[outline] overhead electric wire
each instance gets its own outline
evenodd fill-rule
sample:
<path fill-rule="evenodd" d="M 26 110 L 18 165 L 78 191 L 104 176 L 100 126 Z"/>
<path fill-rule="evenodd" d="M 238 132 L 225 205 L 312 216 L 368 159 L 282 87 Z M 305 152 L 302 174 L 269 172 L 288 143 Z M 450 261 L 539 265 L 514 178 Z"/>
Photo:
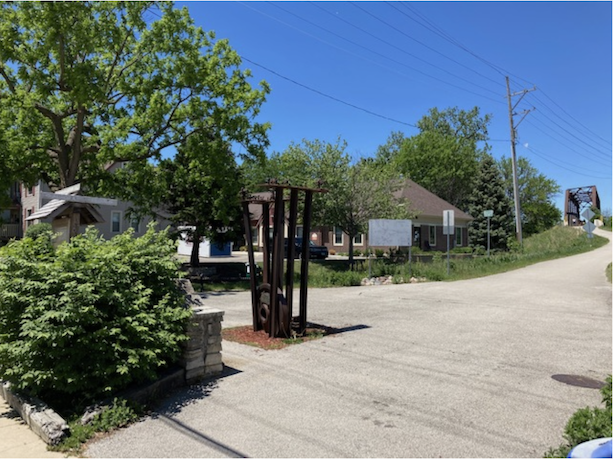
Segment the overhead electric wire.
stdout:
<path fill-rule="evenodd" d="M 482 58 L 464 46 L 408 4 L 402 2 L 401 4 L 425 21 L 428 25 L 422 24 L 409 16 L 408 17 L 429 30 L 433 33 L 453 44 L 488 65 L 493 69 L 502 74 L 501 69 L 508 75 L 512 75 L 517 79 L 527 82 L 528 81 L 503 69 Z M 610 140 L 603 139 L 577 120 L 565 110 L 556 102 L 550 97 L 539 87 L 539 90 L 542 94 L 559 108 L 562 112 L 576 123 L 582 127 L 593 136 L 595 136 L 607 145 L 608 150 L 611 144 Z M 611 156 L 609 152 L 604 153 L 596 147 L 593 147 L 589 141 L 581 139 L 568 130 L 560 126 L 552 120 L 549 120 L 569 134 L 593 149 L 599 154 L 610 160 Z M 530 96 L 539 102 L 539 104 L 547 108 L 557 117 L 562 121 L 578 132 L 581 132 L 574 124 L 565 120 L 554 110 L 549 107 L 534 94 L 530 92 Z M 585 135 L 583 132 L 581 135 Z"/>
<path fill-rule="evenodd" d="M 611 160 L 611 154 L 607 154 L 603 152 L 586 141 L 578 137 L 569 130 L 565 128 L 549 117 L 543 111 L 539 111 L 539 115 L 545 117 L 547 120 L 560 129 L 566 134 L 567 134 L 578 141 L 581 142 L 582 146 L 586 147 L 602 157 L 604 159 Z"/>
<path fill-rule="evenodd" d="M 244 2 L 239 2 L 244 6 L 265 16 L 302 33 L 321 42 L 346 53 L 362 59 L 396 73 L 404 77 L 411 79 L 410 76 L 396 70 L 381 63 L 350 51 L 334 44 L 284 21 L 274 16 L 259 10 Z M 502 102 L 492 98 L 467 89 L 434 76 L 413 67 L 400 63 L 403 65 L 425 76 L 457 89 L 495 102 Z M 276 5 L 277 8 L 284 9 Z"/>
<path fill-rule="evenodd" d="M 302 87 L 308 90 L 335 101 L 377 117 L 397 123 L 411 127 L 418 128 L 418 126 L 383 115 L 347 102 L 301 83 L 283 75 L 267 67 L 245 57 L 241 56 L 242 60 L 246 61 L 263 69 L 285 80 Z"/>
<path fill-rule="evenodd" d="M 612 144 L 610 139 L 608 140 L 604 139 L 584 125 L 571 115 L 565 110 L 542 90 L 538 91 L 541 93 L 555 105 L 559 109 L 567 116 L 593 136 L 597 137 L 600 140 L 605 144 L 609 150 Z M 560 117 L 556 111 L 548 107 L 551 112 L 560 119 L 564 121 L 562 117 Z M 576 127 L 566 121 L 565 122 L 570 125 L 574 127 L 577 131 L 580 131 Z M 546 106 L 543 102 L 539 100 L 539 102 Z"/>
<path fill-rule="evenodd" d="M 444 31 L 433 24 L 431 26 L 425 25 L 409 15 L 395 6 L 394 2 L 384 2 L 389 6 L 393 8 L 401 14 L 421 26 L 465 51 L 495 70 L 503 76 L 504 75 L 497 67 L 481 58 L 457 41 L 444 32 Z M 500 86 L 504 87 L 504 84 L 500 81 L 495 80 L 486 75 L 471 68 L 464 66 L 483 78 L 488 80 Z M 419 13 L 413 11 L 415 15 Z M 428 21 L 425 18 L 421 20 Z M 408 6 L 403 4 L 403 6 L 408 7 Z M 457 61 L 451 59 L 455 62 Z"/>
<path fill-rule="evenodd" d="M 546 114 L 541 111 L 536 113 L 532 118 L 547 126 L 550 130 L 556 131 L 555 129 L 548 125 L 539 118 L 542 116 L 546 118 L 546 119 L 562 131 L 557 134 L 563 138 L 567 141 L 580 148 L 586 148 L 586 154 L 594 155 L 594 152 L 587 151 L 594 148 L 592 146 L 586 143 L 581 139 L 576 136 L 572 133 L 565 129 L 546 115 Z M 607 161 L 610 163 L 611 159 L 611 155 L 607 155 L 600 152 L 596 152 L 601 156 L 591 158 L 597 161 Z M 566 136 L 567 133 L 570 137 L 570 138 Z"/>
<path fill-rule="evenodd" d="M 587 174 L 579 172 L 575 169 L 571 169 L 563 165 L 559 164 L 548 158 L 540 154 L 532 148 L 528 146 L 528 147 L 522 145 L 522 147 L 526 149 L 538 157 L 547 162 L 555 166 L 578 175 L 589 177 L 595 179 L 612 179 L 609 177 L 596 176 L 592 174 Z"/>
<path fill-rule="evenodd" d="M 338 20 L 343 22 L 377 40 L 409 56 L 450 75 L 455 78 L 459 79 L 490 93 L 499 96 L 499 93 L 453 73 L 443 68 L 409 52 L 405 49 L 395 45 L 337 15 L 335 15 L 318 5 L 314 2 L 310 2 L 312 6 L 317 8 Z M 310 21 L 275 4 L 273 5 L 304 21 L 353 44 L 399 64 L 442 82 L 448 84 L 448 83 L 412 67 L 406 64 L 386 56 L 378 52 L 365 47 L 334 32 Z M 481 95 L 486 98 L 495 102 L 504 103 L 504 102 Z"/>
<path fill-rule="evenodd" d="M 600 161 L 598 157 L 598 161 L 596 162 L 593 157 L 589 157 L 572 148 L 560 141 L 558 137 L 555 137 L 542 130 L 542 129 L 532 123 L 533 119 L 525 122 L 532 126 L 538 131 L 550 138 L 561 145 L 568 150 L 583 158 L 601 165 L 606 166 L 608 165 Z M 575 144 L 569 141 L 571 143 Z M 569 139 L 564 139 L 567 140 Z"/>

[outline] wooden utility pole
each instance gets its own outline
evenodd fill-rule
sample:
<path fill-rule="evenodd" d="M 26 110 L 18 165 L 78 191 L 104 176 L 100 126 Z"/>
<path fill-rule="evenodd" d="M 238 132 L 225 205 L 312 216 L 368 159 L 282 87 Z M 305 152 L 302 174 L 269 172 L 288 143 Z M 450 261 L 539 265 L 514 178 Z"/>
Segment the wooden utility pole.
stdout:
<path fill-rule="evenodd" d="M 510 89 L 509 78 L 507 75 L 506 80 L 507 94 L 509 114 L 511 141 L 512 164 L 513 180 L 514 197 L 517 240 L 521 247 L 523 242 L 522 233 L 521 214 L 521 210 L 519 194 L 517 170 L 516 151 L 515 147 L 516 143 L 516 128 L 531 110 L 526 110 L 522 112 L 523 116 L 515 126 L 513 116 L 517 114 L 513 111 L 527 92 L 536 90 L 536 86 L 532 89 L 524 90 L 518 93 L 511 94 Z M 512 97 L 520 95 L 520 97 L 516 104 L 512 106 Z"/>

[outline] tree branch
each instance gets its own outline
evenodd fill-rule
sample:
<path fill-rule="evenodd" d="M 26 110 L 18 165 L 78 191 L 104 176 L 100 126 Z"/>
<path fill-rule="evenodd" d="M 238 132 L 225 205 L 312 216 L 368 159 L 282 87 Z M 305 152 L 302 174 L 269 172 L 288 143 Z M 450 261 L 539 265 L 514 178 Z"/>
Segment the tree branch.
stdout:
<path fill-rule="evenodd" d="M 10 79 L 3 66 L 0 66 L 0 73 L 7 84 L 11 93 L 15 94 L 16 90 L 14 85 L 11 79 Z"/>

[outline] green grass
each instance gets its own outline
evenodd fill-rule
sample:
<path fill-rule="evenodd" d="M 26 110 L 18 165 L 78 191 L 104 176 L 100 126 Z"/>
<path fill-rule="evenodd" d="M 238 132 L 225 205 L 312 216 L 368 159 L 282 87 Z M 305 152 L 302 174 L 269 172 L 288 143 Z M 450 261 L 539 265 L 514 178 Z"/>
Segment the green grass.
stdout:
<path fill-rule="evenodd" d="M 447 274 L 447 262 L 445 253 L 434 253 L 433 262 L 394 263 L 385 258 L 372 259 L 371 277 L 392 276 L 394 283 L 407 283 L 411 277 L 424 278 L 430 281 L 450 281 L 475 278 L 506 272 L 540 262 L 569 256 L 590 251 L 607 244 L 608 239 L 597 236 L 589 240 L 586 233 L 573 228 L 559 226 L 525 239 L 522 250 L 496 253 L 488 257 L 484 255 L 471 258 L 451 259 L 450 264 L 450 275 Z M 352 271 L 349 267 L 348 262 L 344 260 L 314 260 L 309 263 L 309 287 L 320 288 L 360 285 L 361 280 L 369 275 L 368 261 L 358 262 Z M 207 283 L 204 290 L 212 291 L 249 289 L 249 281 L 230 283 Z M 294 285 L 298 287 L 300 279 L 300 261 L 295 261 Z"/>
<path fill-rule="evenodd" d="M 612 265 L 611 263 L 607 266 L 606 271 L 606 275 L 609 282 L 610 283 L 612 283 Z"/>

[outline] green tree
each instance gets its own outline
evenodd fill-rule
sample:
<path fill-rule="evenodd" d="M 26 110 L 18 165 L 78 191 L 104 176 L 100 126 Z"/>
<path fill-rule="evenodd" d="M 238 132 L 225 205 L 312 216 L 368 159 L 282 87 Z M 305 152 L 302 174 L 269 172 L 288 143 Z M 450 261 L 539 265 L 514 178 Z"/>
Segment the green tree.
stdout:
<path fill-rule="evenodd" d="M 554 197 L 560 192 L 560 187 L 555 181 L 542 174 L 524 157 L 519 157 L 517 161 L 517 173 L 523 235 L 527 236 L 545 231 L 560 222 L 562 218 L 561 212 L 553 202 Z M 510 158 L 503 157 L 499 163 L 503 176 L 506 194 L 510 199 L 514 199 L 513 188 L 512 162 Z"/>
<path fill-rule="evenodd" d="M 240 230 L 241 210 L 239 199 L 241 183 L 236 162 L 229 145 L 221 139 L 216 139 L 206 136 L 195 135 L 189 138 L 186 143 L 179 148 L 174 158 L 163 160 L 159 166 L 161 178 L 159 182 L 163 184 L 162 200 L 173 215 L 171 219 L 175 224 L 194 227 L 194 231 L 189 231 L 189 240 L 193 243 L 190 264 L 194 266 L 199 266 L 199 244 L 204 236 L 214 244 L 228 242 L 234 239 Z"/>
<path fill-rule="evenodd" d="M 495 161 L 490 155 L 486 155 L 481 162 L 479 171 L 475 179 L 474 189 L 469 199 L 468 212 L 474 219 L 471 223 L 468 230 L 470 243 L 473 248 L 487 249 L 487 230 L 488 224 L 487 219 L 484 215 L 484 210 L 493 210 L 493 215 L 490 219 L 490 248 L 496 250 L 507 250 L 508 239 L 514 235 L 514 223 L 512 203 L 506 193 L 501 173 Z"/>
<path fill-rule="evenodd" d="M 473 187 L 473 181 L 479 167 L 480 160 L 489 148 L 487 144 L 480 148 L 479 143 L 487 140 L 487 128 L 490 119 L 489 115 L 480 116 L 479 109 L 476 107 L 469 111 L 452 108 L 441 111 L 434 108 L 417 123 L 421 133 L 409 138 L 405 138 L 397 133 L 393 133 L 387 143 L 378 149 L 378 158 L 383 161 L 387 155 L 395 169 L 443 199 L 461 209 L 466 209 L 468 199 Z"/>
<path fill-rule="evenodd" d="M 151 161 L 159 160 L 192 135 L 203 132 L 242 144 L 249 155 L 260 155 L 267 144 L 267 125 L 254 122 L 269 89 L 264 81 L 259 89 L 253 89 L 249 83 L 250 72 L 239 69 L 242 61 L 226 40 L 215 40 L 214 34 L 195 26 L 186 9 L 175 9 L 172 3 L 134 2 L 5 2 L 0 7 L 0 126 L 5 137 L 1 153 L 20 179 L 25 166 L 29 167 L 23 177 L 28 180 L 43 179 L 53 188 L 62 188 L 80 182 L 91 192 L 103 193 L 145 204 L 137 198 L 147 193 L 155 174 Z M 114 176 L 107 172 L 108 163 L 127 162 L 127 166 Z"/>
<path fill-rule="evenodd" d="M 368 221 L 372 219 L 389 218 L 409 218 L 409 214 L 405 203 L 400 199 L 395 197 L 395 192 L 399 190 L 402 183 L 400 177 L 391 174 L 389 169 L 379 167 L 374 163 L 367 161 L 362 161 L 350 166 L 342 178 L 329 188 L 330 192 L 321 196 L 322 203 L 320 220 L 341 228 L 348 235 L 349 243 L 349 263 L 353 264 L 354 247 L 353 243 L 356 236 L 366 233 L 368 229 Z"/>
<path fill-rule="evenodd" d="M 346 151 L 347 143 L 339 139 L 334 143 L 304 140 L 300 144 L 291 144 L 283 153 L 275 153 L 264 163 L 251 162 L 248 166 L 244 166 L 250 183 L 262 183 L 268 178 L 287 180 L 294 185 L 315 187 L 320 179 L 323 183 L 323 187 L 329 192 L 314 195 L 313 204 L 313 226 L 338 226 L 349 236 L 350 242 L 349 260 L 353 261 L 353 238 L 367 230 L 368 220 L 372 218 L 391 218 L 395 216 L 406 216 L 406 206 L 398 206 L 401 202 L 394 197 L 394 193 L 400 186 L 400 176 L 390 168 L 383 168 L 373 161 L 361 161 L 352 165 L 352 159 Z"/>

